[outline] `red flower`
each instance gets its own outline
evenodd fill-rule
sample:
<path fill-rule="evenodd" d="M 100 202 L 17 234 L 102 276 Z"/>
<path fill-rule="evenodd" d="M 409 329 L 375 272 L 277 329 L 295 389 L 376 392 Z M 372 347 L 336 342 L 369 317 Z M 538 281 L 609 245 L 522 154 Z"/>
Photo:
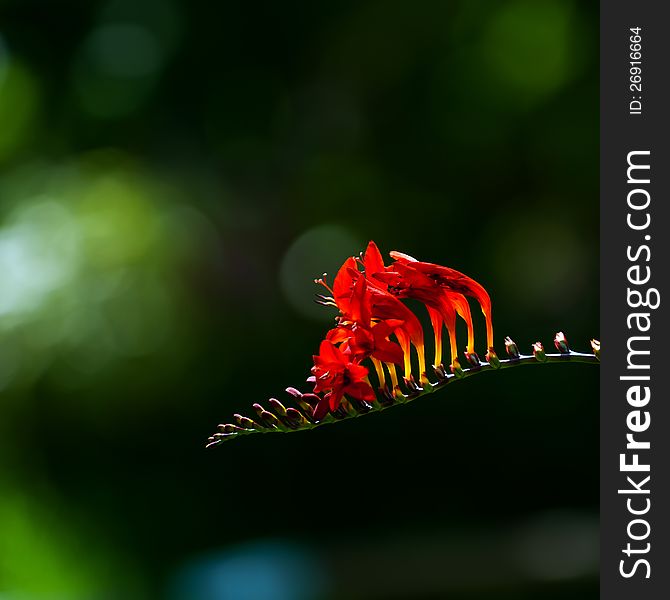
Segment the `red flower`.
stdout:
<path fill-rule="evenodd" d="M 419 367 L 419 379 L 427 384 L 423 330 L 417 317 L 400 299 L 409 298 L 421 301 L 427 308 L 435 336 L 435 366 L 440 365 L 442 358 L 442 327 L 446 325 L 449 335 L 452 365 L 457 366 L 458 358 L 456 331 L 457 315 L 465 320 L 468 331 L 466 358 L 474 354 L 474 331 L 469 302 L 465 296 L 472 296 L 478 300 L 486 317 L 488 346 L 491 352 L 493 341 L 490 297 L 479 283 L 453 269 L 419 261 L 400 252 L 392 252 L 393 263 L 386 267 L 378 247 L 371 241 L 360 259 L 348 258 L 337 273 L 331 289 L 324 280 L 316 280 L 329 290 L 333 297 L 319 296 L 320 302 L 328 306 L 335 305 L 341 311 L 337 327 L 328 333 L 327 339 L 357 363 L 371 357 L 381 386 L 385 386 L 384 362 L 392 381 L 392 390 L 398 385 L 395 367 L 402 360 L 406 379 L 412 379 L 411 346 L 416 348 Z M 390 340 L 391 336 L 395 336 L 397 342 Z"/>
<path fill-rule="evenodd" d="M 319 421 L 330 411 L 338 408 L 342 399 L 345 394 L 362 401 L 373 402 L 376 397 L 367 380 L 368 370 L 357 362 L 353 362 L 350 356 L 344 353 L 330 341 L 324 339 L 319 347 L 319 355 L 313 356 L 314 364 L 312 371 L 315 378 L 314 393 L 326 392 L 314 409 L 314 418 Z"/>
<path fill-rule="evenodd" d="M 301 410 L 284 406 L 277 399 L 269 399 L 275 413 L 266 410 L 259 404 L 254 405 L 259 421 L 236 415 L 237 425 L 225 425 L 213 444 L 233 434 L 264 430 L 302 429 L 323 420 L 331 411 L 340 416 L 338 409 L 344 401 L 347 412 L 352 409 L 359 413 L 369 411 L 362 403 L 375 403 L 376 395 L 369 380 L 369 370 L 362 362 L 369 360 L 374 367 L 382 405 L 392 404 L 394 396 L 399 399 L 413 398 L 423 390 L 428 391 L 449 380 L 441 362 L 442 329 L 445 325 L 449 333 L 452 359 L 451 370 L 454 375 L 462 375 L 463 371 L 458 363 L 456 341 L 456 320 L 458 314 L 465 320 L 468 328 L 467 360 L 474 369 L 482 366 L 474 351 L 474 334 L 468 296 L 474 297 L 480 304 L 486 318 L 488 345 L 487 360 L 492 368 L 502 366 L 493 349 L 493 332 L 491 318 L 491 301 L 485 289 L 476 281 L 453 269 L 420 261 L 399 252 L 390 252 L 394 262 L 387 267 L 377 246 L 371 241 L 361 258 L 348 258 L 338 271 L 331 289 L 324 276 L 314 281 L 326 287 L 330 295 L 316 294 L 318 304 L 338 308 L 337 326 L 328 332 L 313 360 L 312 376 L 307 379 L 314 384 L 313 394 L 302 394 L 293 388 L 286 389 L 296 400 Z M 432 385 L 425 371 L 424 333 L 418 318 L 403 302 L 405 298 L 420 300 L 426 307 L 435 333 L 435 374 L 441 382 Z M 563 334 L 557 334 L 555 343 L 564 354 L 570 352 Z M 412 373 L 412 345 L 415 349 L 419 369 L 417 382 Z M 534 345 L 534 354 L 538 361 L 546 360 L 541 343 Z M 511 358 L 519 358 L 518 350 L 511 341 L 505 340 Z M 406 392 L 402 389 L 396 367 L 403 363 Z M 599 342 L 593 341 L 594 354 L 599 355 Z"/>
<path fill-rule="evenodd" d="M 402 298 L 414 298 L 424 303 L 428 310 L 435 334 L 436 364 L 441 361 L 441 332 L 443 323 L 447 328 L 450 338 L 452 364 L 457 359 L 457 352 L 455 332 L 457 314 L 465 320 L 468 328 L 468 353 L 474 353 L 474 332 L 470 308 L 464 294 L 477 298 L 487 319 L 487 337 L 491 348 L 493 337 L 492 327 L 490 319 L 491 307 L 488 295 L 482 286 L 458 271 L 430 263 L 421 262 L 408 255 L 394 251 L 390 253 L 396 262 L 385 268 L 375 245 L 370 268 L 379 269 L 380 264 L 384 270 L 374 270 L 369 275 L 385 285 L 390 293 Z"/>
<path fill-rule="evenodd" d="M 489 348 L 493 348 L 493 331 L 491 313 L 491 301 L 488 293 L 481 284 L 460 272 L 450 268 L 430 263 L 418 261 L 401 253 L 393 251 L 389 254 L 397 261 L 394 265 L 396 269 L 399 263 L 410 266 L 414 271 L 423 275 L 440 287 L 447 291 L 475 298 L 479 303 L 486 320 L 487 332 L 487 344 Z"/>
<path fill-rule="evenodd" d="M 378 248 L 374 242 L 370 241 L 361 261 L 364 268 L 371 296 L 372 313 L 373 317 L 380 319 L 403 321 L 403 325 L 394 330 L 405 355 L 405 376 L 409 378 L 411 373 L 410 344 L 415 346 L 418 355 L 420 376 L 425 372 L 425 362 L 423 330 L 419 321 L 412 311 L 395 296 L 389 293 L 386 287 L 374 278 L 374 274 L 385 271 L 383 260 Z"/>
<path fill-rule="evenodd" d="M 389 320 L 377 323 L 368 328 L 359 324 L 347 325 L 341 325 L 328 332 L 326 339 L 334 344 L 341 343 L 340 350 L 354 359 L 361 361 L 369 357 L 376 359 L 382 362 L 402 365 L 404 358 L 403 350 L 398 344 L 387 339 L 395 330 L 402 325 L 402 321 Z"/>
<path fill-rule="evenodd" d="M 359 271 L 355 258 L 348 258 L 337 273 L 331 290 L 324 282 L 320 281 L 333 295 L 334 300 L 342 315 L 340 319 L 340 327 L 346 327 L 352 332 L 355 328 L 356 338 L 352 347 L 355 354 L 360 354 L 365 345 L 365 337 L 371 342 L 375 352 L 367 355 L 384 362 L 404 365 L 407 378 L 411 374 L 410 344 L 414 344 L 418 351 L 421 374 L 425 371 L 425 361 L 423 353 L 423 332 L 419 321 L 409 308 Z M 348 337 L 347 333 L 341 332 L 331 332 L 329 339 L 334 342 L 344 342 Z M 401 348 L 387 338 L 393 333 L 396 335 Z"/>

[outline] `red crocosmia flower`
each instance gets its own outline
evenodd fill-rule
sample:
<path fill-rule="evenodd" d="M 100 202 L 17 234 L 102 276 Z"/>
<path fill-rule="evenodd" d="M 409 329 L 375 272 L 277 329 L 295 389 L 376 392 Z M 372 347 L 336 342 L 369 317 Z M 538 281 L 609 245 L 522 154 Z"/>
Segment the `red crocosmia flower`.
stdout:
<path fill-rule="evenodd" d="M 424 275 L 441 287 L 449 291 L 475 298 L 479 303 L 486 320 L 487 332 L 487 344 L 488 348 L 493 348 L 493 334 L 491 302 L 489 294 L 479 283 L 460 272 L 450 268 L 430 263 L 413 260 L 406 255 L 393 251 L 389 254 L 397 261 L 394 267 L 401 263 L 407 264 L 420 273 Z"/>
<path fill-rule="evenodd" d="M 403 365 L 404 353 L 399 345 L 389 340 L 389 336 L 402 325 L 402 321 L 394 320 L 375 322 L 369 329 L 358 324 L 338 326 L 328 332 L 326 339 L 334 344 L 341 343 L 340 350 L 354 359 L 361 361 L 369 357 L 387 363 Z"/>
<path fill-rule="evenodd" d="M 314 281 L 328 290 L 328 295 L 316 294 L 316 303 L 339 309 L 337 325 L 328 332 L 313 360 L 311 376 L 306 380 L 314 384 L 313 394 L 301 394 L 296 388 L 286 388 L 301 409 L 286 407 L 276 399 L 269 399 L 275 414 L 255 404 L 258 421 L 235 414 L 237 425 L 224 424 L 211 440 L 213 445 L 234 435 L 256 431 L 302 429 L 318 424 L 331 412 L 339 418 L 343 408 L 361 413 L 370 409 L 361 403 L 374 403 L 377 397 L 369 379 L 368 360 L 373 365 L 380 394 L 379 403 L 384 406 L 392 404 L 395 398 L 404 401 L 446 383 L 451 378 L 441 363 L 442 347 L 442 328 L 446 326 L 449 333 L 452 376 L 463 376 L 465 372 L 458 363 L 456 341 L 456 320 L 459 315 L 468 326 L 468 345 L 465 357 L 473 370 L 483 367 L 474 351 L 474 334 L 468 297 L 475 297 L 486 317 L 488 349 L 486 357 L 489 367 L 498 368 L 502 366 L 493 348 L 490 296 L 480 284 L 456 270 L 417 260 L 401 252 L 390 252 L 394 262 L 387 267 L 377 246 L 371 240 L 362 256 L 348 258 L 338 271 L 331 287 L 325 274 Z M 440 382 L 432 384 L 425 370 L 424 332 L 418 318 L 403 301 L 407 298 L 416 299 L 426 305 L 435 335 L 435 374 Z M 570 350 L 563 334 L 558 333 L 555 342 L 562 354 L 569 354 Z M 512 361 L 520 358 L 518 348 L 507 338 L 504 343 Z M 533 348 L 537 361 L 548 360 L 539 341 Z M 416 352 L 419 370 L 417 380 L 412 372 L 412 345 Z M 404 388 L 397 374 L 397 365 L 404 365 Z M 600 343 L 592 340 L 595 356 L 599 355 Z"/>
<path fill-rule="evenodd" d="M 406 306 L 395 296 L 389 293 L 387 286 L 374 278 L 378 274 L 384 274 L 388 268 L 384 266 L 382 255 L 374 242 L 370 241 L 362 258 L 361 259 L 372 295 L 372 310 L 373 316 L 382 319 L 398 319 L 404 321 L 403 327 L 397 330 L 396 335 L 405 354 L 405 376 L 408 377 L 411 370 L 410 355 L 410 341 L 415 347 L 418 353 L 420 377 L 425 371 L 425 358 L 423 334 L 423 330 L 418 319 L 410 309 Z"/>
<path fill-rule="evenodd" d="M 393 330 L 404 353 L 404 362 L 405 376 L 409 377 L 411 372 L 410 351 L 411 345 L 415 346 L 418 356 L 420 373 L 425 373 L 425 362 L 423 330 L 419 321 L 412 311 L 399 300 L 379 287 L 369 284 L 371 299 L 371 311 L 374 318 L 389 322 L 399 322 L 403 324 Z"/>
<path fill-rule="evenodd" d="M 334 280 L 332 291 L 333 297 L 340 311 L 344 314 L 348 314 L 350 310 L 350 304 L 354 286 L 360 277 L 356 261 L 353 257 L 349 257 L 339 270 Z"/>
<path fill-rule="evenodd" d="M 319 347 L 319 355 L 313 356 L 314 364 L 312 371 L 315 378 L 314 393 L 326 392 L 314 409 L 314 418 L 319 421 L 330 411 L 338 408 L 344 395 L 363 401 L 371 402 L 375 401 L 375 393 L 367 381 L 368 371 L 366 367 L 352 361 L 351 357 L 343 352 L 330 341 L 324 339 Z"/>
<path fill-rule="evenodd" d="M 450 337 L 452 364 L 457 356 L 455 332 L 456 313 L 465 320 L 468 328 L 468 353 L 474 353 L 474 332 L 469 304 L 463 295 L 473 296 L 478 300 L 486 317 L 488 346 L 492 348 L 493 338 L 490 298 L 482 286 L 472 279 L 453 269 L 419 261 L 409 255 L 394 251 L 390 253 L 396 262 L 380 272 L 373 273 L 372 277 L 387 285 L 388 290 L 399 297 L 415 298 L 423 302 L 427 307 L 435 333 L 436 365 L 441 359 L 441 335 L 442 323 L 447 327 Z M 379 268 L 380 256 L 377 250 L 372 256 L 371 266 Z"/>
<path fill-rule="evenodd" d="M 461 316 L 466 322 L 468 329 L 468 353 L 474 352 L 474 331 L 469 304 L 462 294 L 445 289 L 429 277 L 413 267 L 418 261 L 406 255 L 398 253 L 393 253 L 396 262 L 383 272 L 372 276 L 385 283 L 391 291 L 399 297 L 414 298 L 424 303 L 427 308 L 435 334 L 435 365 L 441 363 L 442 345 L 442 325 L 446 326 L 450 337 L 451 357 L 452 364 L 457 359 L 456 327 L 456 315 Z"/>
<path fill-rule="evenodd" d="M 371 357 L 383 362 L 402 364 L 404 359 L 403 352 L 400 346 L 388 339 L 395 330 L 403 326 L 404 322 L 398 319 L 372 320 L 372 294 L 368 289 L 368 285 L 365 279 L 358 271 L 354 270 L 358 278 L 354 283 L 349 297 L 343 299 L 340 304 L 349 308 L 340 318 L 340 325 L 328 333 L 327 339 L 334 343 L 343 343 L 341 350 L 359 360 Z M 350 277 L 353 273 L 347 273 L 346 278 Z"/>
<path fill-rule="evenodd" d="M 384 272 L 387 268 L 385 267 L 382 255 L 374 241 L 370 241 L 362 257 L 361 261 L 364 267 L 366 275 L 369 279 L 372 274 Z"/>
<path fill-rule="evenodd" d="M 393 323 L 391 331 L 398 339 L 403 356 L 401 361 L 396 361 L 400 355 L 390 344 L 395 344 L 387 340 L 389 333 L 385 327 L 373 334 L 376 351 L 373 358 L 389 363 L 404 364 L 406 377 L 411 375 L 410 344 L 414 344 L 418 353 L 421 373 L 425 372 L 425 362 L 423 346 L 423 331 L 417 317 L 401 302 L 366 277 L 358 270 L 355 258 L 349 258 L 338 271 L 331 290 L 324 282 L 320 281 L 333 294 L 333 298 L 341 313 L 340 324 L 351 328 L 354 324 L 369 331 L 377 329 L 382 322 Z M 338 333 L 338 339 L 343 340 L 343 334 Z M 359 340 L 363 334 L 359 331 Z"/>

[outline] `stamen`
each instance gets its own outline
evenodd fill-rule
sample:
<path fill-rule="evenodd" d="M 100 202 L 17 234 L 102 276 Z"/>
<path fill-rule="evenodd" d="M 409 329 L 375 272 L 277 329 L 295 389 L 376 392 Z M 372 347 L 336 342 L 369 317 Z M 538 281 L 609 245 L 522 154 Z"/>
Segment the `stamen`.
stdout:
<path fill-rule="evenodd" d="M 320 285 L 321 285 L 327 289 L 333 297 L 335 295 L 332 289 L 328 284 L 327 281 L 327 273 L 323 273 L 321 277 L 316 279 L 314 279 L 314 283 Z"/>

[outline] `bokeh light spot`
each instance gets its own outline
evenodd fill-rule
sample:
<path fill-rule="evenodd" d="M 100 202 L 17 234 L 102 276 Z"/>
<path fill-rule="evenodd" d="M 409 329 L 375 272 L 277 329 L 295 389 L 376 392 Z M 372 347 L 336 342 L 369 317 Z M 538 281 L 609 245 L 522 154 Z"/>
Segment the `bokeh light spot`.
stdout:
<path fill-rule="evenodd" d="M 36 120 L 39 103 L 39 96 L 37 84 L 28 69 L 16 61 L 3 59 L 3 49 L 0 45 L 0 161 L 8 159 L 20 148 L 28 143 Z"/>
<path fill-rule="evenodd" d="M 10 387 L 32 381 L 52 365 L 59 364 L 52 374 L 55 380 L 61 380 L 59 373 L 66 372 L 67 388 L 76 388 L 86 383 L 87 378 L 128 359 L 155 354 L 168 355 L 177 329 L 177 261 L 194 246 L 192 229 L 184 222 L 169 218 L 180 202 L 165 200 L 163 186 L 136 168 L 132 168 L 126 157 L 117 153 L 94 154 L 60 167 L 39 166 L 17 171 L 0 182 L 0 194 L 10 192 L 15 205 L 7 208 L 0 225 L 0 326 L 6 346 L 12 348 L 13 359 L 0 369 L 0 387 Z"/>
<path fill-rule="evenodd" d="M 542 221 L 534 220 L 530 215 L 526 218 L 505 219 L 498 221 L 489 233 L 489 239 L 503 239 L 506 246 L 523 249 L 518 252 L 496 254 L 495 264 L 498 277 L 498 294 L 513 301 L 518 311 L 527 311 L 552 315 L 564 315 L 566 311 L 578 305 L 587 288 L 587 266 L 583 258 L 590 250 L 563 216 L 552 212 L 553 217 Z"/>
<path fill-rule="evenodd" d="M 531 0 L 518 0 L 502 4 L 500 9 L 491 19 L 488 28 L 484 30 L 480 49 L 483 63 L 489 65 L 486 77 L 498 81 L 498 88 L 503 98 L 513 101 L 521 106 L 525 106 L 562 87 L 570 77 L 574 76 L 578 65 L 574 55 L 577 38 L 574 34 L 574 21 L 571 3 L 554 0 L 543 2 L 535 2 Z"/>
<path fill-rule="evenodd" d="M 157 39 L 150 31 L 136 24 L 130 23 L 104 26 L 95 31 L 89 39 L 90 53 L 96 64 L 101 70 L 115 77 L 143 77 L 153 72 L 159 68 L 162 56 L 160 47 Z"/>
<path fill-rule="evenodd" d="M 75 60 L 73 70 L 74 86 L 83 108 L 91 115 L 102 118 L 111 118 L 124 116 L 138 109 L 154 88 L 165 60 L 165 52 L 159 38 L 146 28 L 134 23 L 110 23 L 93 30 L 83 43 Z"/>
<path fill-rule="evenodd" d="M 232 548 L 228 551 L 201 557 L 183 568 L 174 579 L 169 595 L 169 600 L 310 600 L 323 597 L 326 583 L 322 565 L 316 561 L 313 552 L 292 542 L 278 541 L 261 541 Z"/>

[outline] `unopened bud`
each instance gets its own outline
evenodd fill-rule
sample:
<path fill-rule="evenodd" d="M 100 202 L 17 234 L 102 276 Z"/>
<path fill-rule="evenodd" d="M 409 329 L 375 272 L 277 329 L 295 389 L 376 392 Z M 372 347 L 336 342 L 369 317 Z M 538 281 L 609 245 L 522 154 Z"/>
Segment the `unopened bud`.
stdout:
<path fill-rule="evenodd" d="M 258 424 L 251 419 L 245 416 L 235 413 L 234 418 L 239 426 L 245 429 L 259 429 L 263 427 Z"/>
<path fill-rule="evenodd" d="M 562 354 L 569 354 L 570 350 L 567 339 L 563 332 L 557 332 L 554 339 L 554 343 L 557 350 Z"/>
<path fill-rule="evenodd" d="M 593 339 L 590 341 L 593 352 L 597 359 L 600 360 L 600 341 L 598 340 Z"/>
<path fill-rule="evenodd" d="M 243 430 L 241 428 L 235 425 L 231 424 L 220 424 L 218 425 L 218 429 L 221 433 L 228 434 L 234 434 L 239 433 Z"/>
<path fill-rule="evenodd" d="M 505 348 L 508 355 L 512 360 L 519 359 L 520 353 L 517 345 L 509 336 L 505 338 Z"/>
<path fill-rule="evenodd" d="M 433 367 L 436 376 L 440 381 L 446 379 L 447 377 L 447 373 L 442 362 L 438 365 Z"/>
<path fill-rule="evenodd" d="M 265 410 L 260 404 L 256 403 L 252 405 L 260 419 L 261 423 L 269 427 L 279 427 L 281 424 L 275 415 L 270 412 Z"/>
<path fill-rule="evenodd" d="M 428 378 L 426 372 L 422 373 L 420 377 L 420 381 L 421 389 L 422 389 L 424 393 L 430 393 L 434 391 L 433 389 L 433 385 L 432 384 Z"/>
<path fill-rule="evenodd" d="M 265 423 L 269 426 L 273 426 L 281 429 L 281 423 L 279 419 L 272 413 L 268 411 L 263 410 L 260 416 L 264 423 Z"/>
<path fill-rule="evenodd" d="M 455 377 L 460 378 L 464 376 L 464 374 L 459 362 L 457 358 L 455 358 L 450 366 L 450 369 L 452 373 Z"/>
<path fill-rule="evenodd" d="M 500 368 L 501 364 L 499 359 L 493 347 L 489 347 L 486 355 L 486 359 L 489 364 L 492 368 L 496 369 Z"/>
<path fill-rule="evenodd" d="M 302 427 L 308 425 L 308 422 L 305 418 L 301 412 L 294 408 L 290 407 L 286 409 L 286 419 L 290 421 L 294 425 L 297 427 Z"/>
<path fill-rule="evenodd" d="M 403 378 L 405 384 L 407 388 L 410 393 L 415 394 L 421 392 L 422 388 L 417 384 L 412 375 L 408 378 Z"/>
<path fill-rule="evenodd" d="M 535 358 L 540 362 L 546 362 L 547 358 L 542 344 L 540 341 L 533 343 L 532 348 L 533 346 L 533 353 Z"/>
<path fill-rule="evenodd" d="M 320 399 L 316 394 L 303 394 L 299 397 L 296 397 L 296 403 L 303 415 L 309 422 L 313 422 L 313 414 L 315 406 L 317 405 Z"/>
<path fill-rule="evenodd" d="M 286 408 L 281 402 L 274 398 L 270 398 L 268 401 L 271 406 L 275 412 L 279 416 L 286 416 Z"/>
<path fill-rule="evenodd" d="M 467 351 L 466 350 L 465 355 L 466 359 L 471 366 L 471 367 L 476 369 L 477 368 L 481 367 L 481 362 L 478 355 L 474 352 L 471 353 Z"/>

